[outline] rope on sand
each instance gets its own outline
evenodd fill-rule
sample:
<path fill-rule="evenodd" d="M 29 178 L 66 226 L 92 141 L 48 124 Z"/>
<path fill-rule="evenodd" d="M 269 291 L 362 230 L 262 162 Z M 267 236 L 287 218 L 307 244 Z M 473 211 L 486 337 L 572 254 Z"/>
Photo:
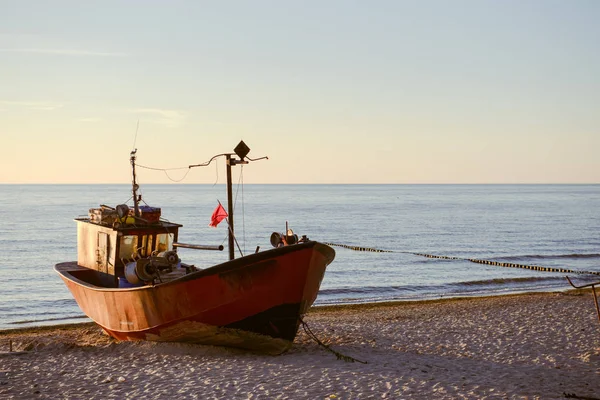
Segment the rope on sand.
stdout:
<path fill-rule="evenodd" d="M 581 396 L 576 395 L 578 394 L 563 392 L 563 396 L 566 398 L 570 398 L 584 400 L 600 400 L 600 398 L 595 397 Z"/>
<path fill-rule="evenodd" d="M 300 321 L 306 334 L 312 339 L 319 345 L 328 351 L 334 354 L 338 360 L 342 360 L 348 362 L 358 362 L 364 364 L 369 364 L 365 361 L 362 361 L 357 359 L 350 356 L 345 355 L 339 352 L 334 350 L 329 346 L 325 344 L 317 338 L 315 334 L 311 331 L 306 322 L 300 317 Z"/>
<path fill-rule="evenodd" d="M 374 248 L 353 246 L 324 242 L 325 245 L 334 246 L 345 248 L 356 251 L 362 251 L 386 253 L 402 253 L 415 255 L 435 259 L 461 260 L 481 264 L 512 268 L 528 269 L 537 271 L 574 274 L 587 274 L 600 276 L 600 271 L 582 271 L 563 268 L 556 268 L 533 265 L 527 265 L 494 261 L 470 258 L 464 258 L 448 256 L 428 254 L 404 251 L 383 250 Z"/>

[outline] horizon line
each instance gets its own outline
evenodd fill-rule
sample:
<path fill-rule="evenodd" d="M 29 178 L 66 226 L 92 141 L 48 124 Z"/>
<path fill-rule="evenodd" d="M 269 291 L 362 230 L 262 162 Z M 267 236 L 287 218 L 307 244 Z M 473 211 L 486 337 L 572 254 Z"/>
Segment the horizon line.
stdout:
<path fill-rule="evenodd" d="M 256 183 L 245 183 L 245 185 L 600 185 L 600 182 L 511 182 L 490 182 L 486 183 L 478 182 L 456 182 L 452 183 L 444 182 L 415 182 L 393 183 L 363 183 L 360 182 L 350 183 L 266 183 L 254 182 Z M 0 185 L 74 185 L 126 185 L 130 187 L 131 183 L 112 183 L 108 182 L 102 183 L 66 183 L 18 182 L 0 182 Z M 226 185 L 226 183 L 195 183 L 168 182 L 164 183 L 146 183 L 142 186 L 157 185 L 209 185 L 213 186 L 218 185 Z"/>

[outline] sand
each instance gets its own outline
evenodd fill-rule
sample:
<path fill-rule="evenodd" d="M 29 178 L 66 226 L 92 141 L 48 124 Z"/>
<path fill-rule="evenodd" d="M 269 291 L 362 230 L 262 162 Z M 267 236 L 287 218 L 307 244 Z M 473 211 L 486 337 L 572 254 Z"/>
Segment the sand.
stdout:
<path fill-rule="evenodd" d="M 563 398 L 600 399 L 600 327 L 590 291 L 508 296 L 428 302 L 368 305 L 313 309 L 305 318 L 312 331 L 324 342 L 343 354 L 366 362 L 345 362 L 316 344 L 301 329 L 292 350 L 278 356 L 267 356 L 229 348 L 171 343 L 129 342 L 116 343 L 93 324 L 17 331 L 0 333 L 0 399 L 62 398 L 78 399 L 175 398 L 210 399 L 345 399 L 378 398 L 401 399 L 558 399 Z M 13 352 L 9 353 L 9 341 L 13 342 Z"/>

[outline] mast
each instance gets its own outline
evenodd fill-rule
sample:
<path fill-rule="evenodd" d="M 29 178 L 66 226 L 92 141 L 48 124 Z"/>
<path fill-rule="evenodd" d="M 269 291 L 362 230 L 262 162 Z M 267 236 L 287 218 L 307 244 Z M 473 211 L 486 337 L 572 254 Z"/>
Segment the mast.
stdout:
<path fill-rule="evenodd" d="M 139 205 L 139 199 L 137 193 L 138 188 L 139 190 L 139 186 L 136 182 L 135 162 L 137 149 L 134 149 L 130 154 L 130 160 L 132 168 L 132 190 L 134 205 L 134 209 L 135 215 L 136 217 L 140 217 Z"/>
<path fill-rule="evenodd" d="M 249 161 L 245 160 L 250 149 L 243 141 L 241 141 L 235 148 L 233 153 L 226 153 L 215 155 L 207 162 L 201 164 L 189 165 L 189 168 L 208 166 L 212 161 L 218 157 L 225 156 L 226 158 L 227 185 L 228 215 L 228 239 L 229 259 L 232 260 L 235 258 L 235 249 L 234 245 L 236 244 L 234 233 L 234 212 L 232 196 L 232 176 L 231 167 L 240 164 L 248 164 Z M 248 160 L 252 161 L 256 161 L 269 158 L 265 156 L 260 158 L 252 159 L 248 157 Z M 238 159 L 232 156 L 236 155 L 240 158 Z M 135 172 L 134 174 L 134 187 L 135 185 Z"/>
<path fill-rule="evenodd" d="M 243 160 L 249 149 L 248 149 L 245 153 L 241 152 L 243 156 L 239 154 L 240 158 L 239 160 L 231 156 L 234 154 L 225 154 L 226 159 L 227 179 L 228 219 L 229 230 L 228 235 L 228 239 L 229 259 L 232 260 L 235 258 L 235 248 L 234 221 L 233 213 L 234 213 L 232 194 L 232 178 L 231 167 L 240 164 L 248 164 L 248 161 Z M 239 153 L 238 149 L 239 145 L 236 148 L 236 152 Z M 244 143 L 243 146 L 247 146 Z"/>
<path fill-rule="evenodd" d="M 226 154 L 227 187 L 226 192 L 227 190 L 228 211 L 227 209 L 229 226 L 228 240 L 229 260 L 233 260 L 235 258 L 234 251 L 234 213 L 232 195 L 232 177 L 231 166 L 236 164 L 236 160 L 231 158 L 231 154 Z"/>

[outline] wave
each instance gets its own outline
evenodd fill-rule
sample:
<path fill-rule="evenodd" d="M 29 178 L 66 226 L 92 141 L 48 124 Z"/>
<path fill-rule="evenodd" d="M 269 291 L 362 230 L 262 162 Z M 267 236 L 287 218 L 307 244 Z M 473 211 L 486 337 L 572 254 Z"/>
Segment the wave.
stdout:
<path fill-rule="evenodd" d="M 383 293 L 378 296 L 366 297 L 354 297 L 350 294 L 344 297 L 331 297 L 321 296 L 315 301 L 315 305 L 359 304 L 370 303 L 378 303 L 392 301 L 425 301 L 446 298 L 474 297 L 489 296 L 498 296 L 523 293 L 530 293 L 554 291 L 560 288 L 551 285 L 543 286 L 519 288 L 503 288 L 501 285 L 493 289 L 484 289 L 477 291 L 473 290 L 469 291 L 435 292 L 415 294 L 410 294 L 400 295 Z"/>
<path fill-rule="evenodd" d="M 35 323 L 43 322 L 56 321 L 68 320 L 75 319 L 84 319 L 88 318 L 87 316 L 83 315 L 74 315 L 72 316 L 67 316 L 52 318 L 34 319 L 9 322 L 8 321 L 7 325 L 17 325 Z"/>
<path fill-rule="evenodd" d="M 530 278 L 496 279 L 436 285 L 425 287 L 415 291 L 413 286 L 399 287 L 380 287 L 360 288 L 333 289 L 320 291 L 315 305 L 347 304 L 375 303 L 389 301 L 416 301 L 431 300 L 443 298 L 493 296 L 523 293 L 545 292 L 569 289 L 569 286 L 560 283 L 564 278 L 555 277 L 551 278 Z"/>
<path fill-rule="evenodd" d="M 427 286 L 405 285 L 400 286 L 367 286 L 349 287 L 345 287 L 326 289 L 322 289 L 319 291 L 319 295 L 331 296 L 353 294 L 363 295 L 374 294 L 385 292 L 387 293 L 392 292 L 400 292 L 404 291 L 409 292 L 419 292 L 433 288 Z"/>
<path fill-rule="evenodd" d="M 523 283 L 561 281 L 565 281 L 565 278 L 561 276 L 562 277 L 528 277 L 506 278 L 496 278 L 485 280 L 472 281 L 462 282 L 455 284 L 449 284 L 452 286 L 478 286 L 501 285 L 507 285 Z"/>
<path fill-rule="evenodd" d="M 359 297 L 382 296 L 403 296 L 407 295 L 416 296 L 425 296 L 435 294 L 442 295 L 460 292 L 467 294 L 472 294 L 479 293 L 483 290 L 513 290 L 529 289 L 534 290 L 544 287 L 558 287 L 563 283 L 568 286 L 567 282 L 563 276 L 547 276 L 543 277 L 525 277 L 497 278 L 469 281 L 446 283 L 427 285 L 416 285 L 412 284 L 408 285 L 372 286 L 343 287 L 324 289 L 319 290 L 319 296 L 332 297 L 359 296 Z"/>

